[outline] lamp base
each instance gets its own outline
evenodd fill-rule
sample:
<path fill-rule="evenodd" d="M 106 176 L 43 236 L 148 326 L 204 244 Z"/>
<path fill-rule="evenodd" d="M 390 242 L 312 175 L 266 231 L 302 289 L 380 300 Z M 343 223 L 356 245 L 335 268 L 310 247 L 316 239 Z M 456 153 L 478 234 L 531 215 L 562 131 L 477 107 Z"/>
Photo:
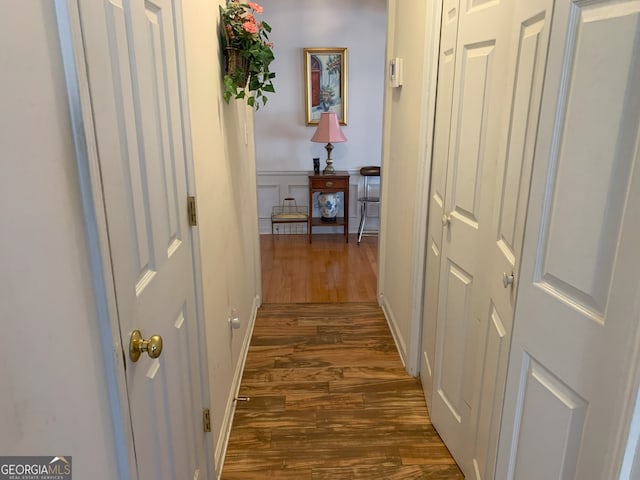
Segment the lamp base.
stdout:
<path fill-rule="evenodd" d="M 334 167 L 330 164 L 326 164 L 328 165 L 323 169 L 323 175 L 335 175 L 335 171 Z"/>
<path fill-rule="evenodd" d="M 334 146 L 330 143 L 328 143 L 325 147 L 327 151 L 327 155 L 326 166 L 323 171 L 323 175 L 334 175 L 335 171 L 333 165 L 333 161 L 331 158 L 331 152 Z"/>

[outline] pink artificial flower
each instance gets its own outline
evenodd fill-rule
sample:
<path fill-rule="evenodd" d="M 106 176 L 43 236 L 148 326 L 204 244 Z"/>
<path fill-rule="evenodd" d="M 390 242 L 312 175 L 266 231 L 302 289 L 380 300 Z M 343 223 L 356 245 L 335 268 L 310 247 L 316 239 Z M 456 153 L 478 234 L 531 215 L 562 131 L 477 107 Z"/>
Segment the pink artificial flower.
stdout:
<path fill-rule="evenodd" d="M 244 16 L 244 21 L 246 22 L 250 22 L 255 23 L 256 21 L 255 17 L 252 14 L 248 13 Z"/>
<path fill-rule="evenodd" d="M 242 26 L 243 26 L 243 28 L 246 32 L 254 34 L 258 32 L 258 29 L 255 23 L 253 22 L 244 22 Z"/>
<path fill-rule="evenodd" d="M 252 2 L 247 2 L 248 6 L 253 10 L 260 14 L 263 13 L 263 7 L 256 3 Z"/>

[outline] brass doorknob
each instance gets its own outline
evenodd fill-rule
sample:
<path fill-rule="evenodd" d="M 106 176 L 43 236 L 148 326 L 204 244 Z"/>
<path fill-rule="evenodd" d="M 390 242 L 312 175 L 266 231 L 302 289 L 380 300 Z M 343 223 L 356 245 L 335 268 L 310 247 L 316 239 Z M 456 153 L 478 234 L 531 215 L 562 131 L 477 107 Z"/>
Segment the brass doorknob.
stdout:
<path fill-rule="evenodd" d="M 162 337 L 158 335 L 151 336 L 148 341 L 143 339 L 140 330 L 134 330 L 131 334 L 130 339 L 129 350 L 130 358 L 133 362 L 137 362 L 142 352 L 147 352 L 150 358 L 154 359 L 159 357 L 162 353 L 163 343 Z"/>

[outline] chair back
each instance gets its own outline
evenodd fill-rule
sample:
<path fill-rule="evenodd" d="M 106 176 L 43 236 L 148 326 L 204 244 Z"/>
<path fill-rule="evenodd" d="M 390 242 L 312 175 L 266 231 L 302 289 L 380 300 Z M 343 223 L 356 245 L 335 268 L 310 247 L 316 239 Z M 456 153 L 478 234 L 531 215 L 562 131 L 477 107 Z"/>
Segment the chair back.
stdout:
<path fill-rule="evenodd" d="M 381 170 L 380 166 L 365 166 L 360 169 L 360 174 L 364 179 L 364 195 L 357 200 L 361 201 L 366 202 L 376 203 L 380 201 L 379 196 L 373 197 L 369 195 L 369 177 L 380 177 Z"/>
<path fill-rule="evenodd" d="M 373 176 L 380 176 L 381 167 L 377 166 L 365 166 L 360 169 L 360 175 L 364 177 Z"/>

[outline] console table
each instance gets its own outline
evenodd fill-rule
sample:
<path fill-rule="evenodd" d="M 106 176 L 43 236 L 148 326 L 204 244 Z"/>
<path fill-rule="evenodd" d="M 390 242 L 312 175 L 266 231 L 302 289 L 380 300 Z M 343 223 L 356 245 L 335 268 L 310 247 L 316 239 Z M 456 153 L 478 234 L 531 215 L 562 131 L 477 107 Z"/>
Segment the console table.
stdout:
<path fill-rule="evenodd" d="M 345 171 L 337 171 L 332 175 L 309 175 L 309 206 L 308 229 L 309 243 L 312 243 L 312 234 L 313 226 L 343 226 L 345 240 L 348 244 L 349 222 L 349 174 Z M 313 195 L 315 192 L 336 193 L 343 193 L 344 210 L 344 217 L 336 217 L 336 222 L 323 222 L 321 218 L 313 218 Z"/>

